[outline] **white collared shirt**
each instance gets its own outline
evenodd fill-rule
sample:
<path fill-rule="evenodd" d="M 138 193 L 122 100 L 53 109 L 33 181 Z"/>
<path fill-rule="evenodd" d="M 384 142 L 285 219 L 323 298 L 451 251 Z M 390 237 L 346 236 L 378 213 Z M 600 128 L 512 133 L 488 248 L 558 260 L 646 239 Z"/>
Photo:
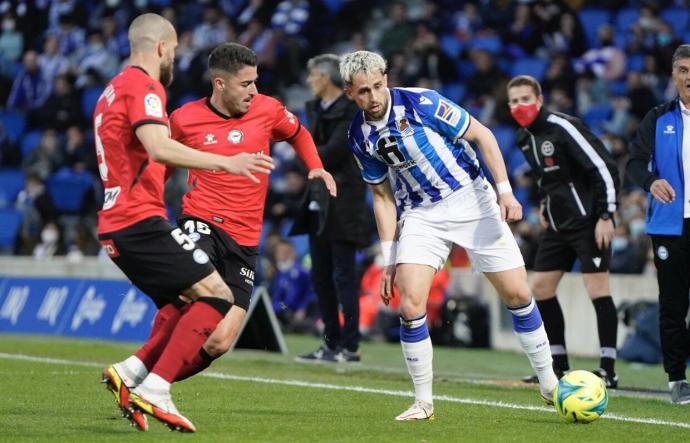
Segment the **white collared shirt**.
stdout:
<path fill-rule="evenodd" d="M 681 99 L 679 100 L 681 113 L 683 122 L 682 156 L 684 177 L 684 218 L 690 218 L 690 109 L 686 108 Z"/>

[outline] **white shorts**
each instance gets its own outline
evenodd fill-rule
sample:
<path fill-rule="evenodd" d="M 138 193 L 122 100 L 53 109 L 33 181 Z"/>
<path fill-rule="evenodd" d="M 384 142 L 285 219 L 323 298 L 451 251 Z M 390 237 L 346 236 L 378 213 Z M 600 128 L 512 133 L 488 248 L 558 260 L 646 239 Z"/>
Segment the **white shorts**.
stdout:
<path fill-rule="evenodd" d="M 467 252 L 474 269 L 480 272 L 499 272 L 524 266 L 524 261 L 514 237 L 507 224 L 501 220 L 495 192 L 485 179 L 477 178 L 472 185 L 459 189 L 446 198 L 430 206 L 413 208 L 404 212 L 400 221 L 401 226 L 396 258 L 396 264 L 407 263 L 428 265 L 438 270 L 443 266 L 454 243 L 464 248 Z"/>

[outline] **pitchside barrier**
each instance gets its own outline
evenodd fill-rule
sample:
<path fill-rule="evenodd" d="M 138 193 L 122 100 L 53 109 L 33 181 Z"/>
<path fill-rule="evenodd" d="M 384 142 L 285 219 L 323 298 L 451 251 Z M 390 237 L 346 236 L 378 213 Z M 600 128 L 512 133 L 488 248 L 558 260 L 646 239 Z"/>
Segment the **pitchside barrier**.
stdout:
<path fill-rule="evenodd" d="M 132 286 L 118 269 L 107 259 L 87 258 L 78 263 L 70 263 L 61 258 L 45 261 L 37 261 L 27 257 L 0 257 L 0 333 L 27 333 L 133 341 L 142 341 L 147 338 L 156 309 L 149 298 Z M 586 356 L 598 356 L 599 348 L 595 311 L 585 291 L 580 274 L 565 274 L 558 291 L 565 318 L 568 352 Z M 520 351 L 520 347 L 513 332 L 511 318 L 492 287 L 483 276 L 466 270 L 452 269 L 448 291 L 449 295 L 476 296 L 489 305 L 491 346 L 495 349 Z M 278 323 L 271 307 L 269 293 L 259 286 L 254 292 L 247 317 L 234 347 L 266 350 L 286 353 L 287 349 Z M 655 275 L 611 275 L 611 292 L 616 304 L 645 300 L 656 301 L 658 292 Z M 628 331 L 623 324 L 619 323 L 618 345 L 622 344 Z"/>
<path fill-rule="evenodd" d="M 0 262 L 0 333 L 25 333 L 126 341 L 144 341 L 148 336 L 157 308 L 148 297 L 129 283 L 122 273 L 109 261 L 90 258 L 78 263 L 70 263 L 62 259 L 39 261 L 24 257 L 1 257 Z M 254 291 L 245 321 L 233 348 L 245 348 L 287 353 L 287 349 L 278 323 L 273 312 L 269 296 L 265 288 L 259 287 Z"/>

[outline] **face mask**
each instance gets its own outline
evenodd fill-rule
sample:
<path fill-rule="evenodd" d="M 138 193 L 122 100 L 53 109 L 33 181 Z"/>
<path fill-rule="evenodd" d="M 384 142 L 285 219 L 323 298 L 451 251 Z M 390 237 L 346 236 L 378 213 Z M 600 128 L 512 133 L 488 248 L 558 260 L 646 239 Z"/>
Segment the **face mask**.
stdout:
<path fill-rule="evenodd" d="M 522 127 L 526 127 L 530 125 L 536 118 L 539 112 L 536 102 L 532 104 L 519 104 L 511 109 L 511 114 L 517 123 Z"/>
<path fill-rule="evenodd" d="M 629 225 L 629 229 L 631 237 L 640 237 L 645 231 L 646 227 L 645 220 L 638 218 L 630 221 Z"/>
<path fill-rule="evenodd" d="M 611 244 L 611 249 L 615 252 L 624 250 L 628 245 L 629 241 L 626 237 L 618 236 L 617 236 L 612 239 Z"/>
<path fill-rule="evenodd" d="M 14 31 L 15 27 L 15 23 L 14 20 L 8 19 L 2 21 L 2 30 L 6 32 L 10 32 Z"/>
<path fill-rule="evenodd" d="M 49 228 L 45 228 L 41 233 L 41 241 L 46 244 L 55 243 L 58 239 L 58 235 L 59 235 L 56 229 Z"/>
<path fill-rule="evenodd" d="M 294 265 L 294 260 L 288 260 L 286 261 L 278 261 L 276 264 L 277 269 L 281 272 L 285 272 L 292 268 Z"/>

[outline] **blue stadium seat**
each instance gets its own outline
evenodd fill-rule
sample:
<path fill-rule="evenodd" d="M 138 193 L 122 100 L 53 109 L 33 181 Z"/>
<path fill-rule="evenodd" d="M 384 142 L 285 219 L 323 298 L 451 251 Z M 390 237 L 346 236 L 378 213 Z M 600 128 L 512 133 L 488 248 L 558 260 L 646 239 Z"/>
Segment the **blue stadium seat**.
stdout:
<path fill-rule="evenodd" d="M 467 60 L 461 60 L 463 59 L 457 61 L 456 66 L 458 73 L 460 79 L 464 81 L 468 79 L 473 75 L 476 70 L 475 65 L 471 61 Z"/>
<path fill-rule="evenodd" d="M 633 55 L 629 55 L 627 59 L 627 71 L 642 71 L 644 67 L 644 56 L 640 54 L 635 54 Z"/>
<path fill-rule="evenodd" d="M 83 91 L 81 99 L 82 112 L 84 117 L 90 120 L 91 119 L 97 102 L 104 88 L 97 86 L 96 87 L 92 87 Z"/>
<path fill-rule="evenodd" d="M 659 15 L 661 19 L 670 24 L 674 31 L 676 36 L 683 37 L 688 31 L 688 22 L 690 19 L 690 12 L 685 8 L 678 8 L 670 7 L 672 8 L 667 8 L 661 11 Z"/>
<path fill-rule="evenodd" d="M 2 169 L 0 172 L 0 208 L 12 206 L 18 194 L 24 187 L 24 173 L 18 169 Z"/>
<path fill-rule="evenodd" d="M 440 91 L 441 95 L 446 97 L 455 103 L 460 104 L 464 98 L 465 92 L 465 85 L 458 82 L 454 82 L 450 83 L 443 84 Z"/>
<path fill-rule="evenodd" d="M 501 125 L 500 126 L 496 126 L 491 129 L 493 133 L 497 140 L 501 152 L 504 157 L 512 150 L 515 144 L 515 129 L 509 126 Z"/>
<path fill-rule="evenodd" d="M 20 145 L 20 150 L 22 158 L 26 158 L 31 152 L 39 146 L 42 136 L 41 130 L 31 130 L 26 133 L 22 138 Z"/>
<path fill-rule="evenodd" d="M 293 245 L 299 261 L 304 257 L 309 254 L 309 236 L 305 234 L 306 235 L 290 236 L 289 239 Z"/>
<path fill-rule="evenodd" d="M 616 97 L 626 96 L 628 91 L 627 80 L 615 80 L 617 81 L 612 81 L 608 83 L 608 87 L 612 95 Z"/>
<path fill-rule="evenodd" d="M 463 45 L 460 39 L 451 34 L 446 34 L 441 37 L 440 44 L 441 48 L 445 53 L 445 54 L 454 59 L 458 58 L 462 50 Z"/>
<path fill-rule="evenodd" d="M 495 35 L 488 35 L 484 36 L 478 36 L 473 39 L 470 44 L 470 49 L 481 49 L 495 55 L 502 52 L 503 46 L 502 42 L 499 36 Z"/>
<path fill-rule="evenodd" d="M 195 95 L 191 94 L 185 94 L 178 98 L 175 103 L 175 108 L 179 108 L 185 104 L 196 100 L 200 98 L 199 97 Z"/>
<path fill-rule="evenodd" d="M 613 112 L 613 108 L 608 104 L 602 104 L 593 106 L 583 115 L 582 120 L 595 134 L 600 127 L 602 123 L 610 118 Z"/>
<path fill-rule="evenodd" d="M 622 32 L 629 32 L 631 25 L 635 23 L 639 18 L 640 13 L 639 9 L 630 7 L 628 8 L 624 8 L 618 11 L 615 21 L 617 31 Z"/>
<path fill-rule="evenodd" d="M 0 112 L 0 121 L 9 140 L 13 143 L 17 143 L 24 131 L 27 125 L 26 116 L 18 111 L 4 110 Z"/>
<path fill-rule="evenodd" d="M 78 213 L 82 206 L 85 194 L 93 185 L 93 177 L 87 172 L 75 172 L 68 168 L 62 168 L 47 179 L 47 188 L 56 208 L 60 213 L 67 214 L 71 214 Z"/>
<path fill-rule="evenodd" d="M 548 66 L 546 61 L 537 57 L 525 57 L 527 58 L 522 58 L 515 61 L 512 66 L 511 71 L 512 76 L 523 75 L 529 75 L 540 81 L 542 80 Z"/>
<path fill-rule="evenodd" d="M 0 225 L 3 229 L 0 229 L 0 251 L 11 253 L 14 247 L 19 230 L 21 226 L 22 218 L 22 214 L 18 211 L 9 208 L 7 209 L 0 209 Z"/>
<path fill-rule="evenodd" d="M 611 23 L 611 15 L 607 10 L 598 8 L 586 8 L 578 11 L 578 16 L 582 25 L 589 47 L 596 47 L 598 44 L 598 39 L 597 34 L 600 26 L 607 23 Z"/>

